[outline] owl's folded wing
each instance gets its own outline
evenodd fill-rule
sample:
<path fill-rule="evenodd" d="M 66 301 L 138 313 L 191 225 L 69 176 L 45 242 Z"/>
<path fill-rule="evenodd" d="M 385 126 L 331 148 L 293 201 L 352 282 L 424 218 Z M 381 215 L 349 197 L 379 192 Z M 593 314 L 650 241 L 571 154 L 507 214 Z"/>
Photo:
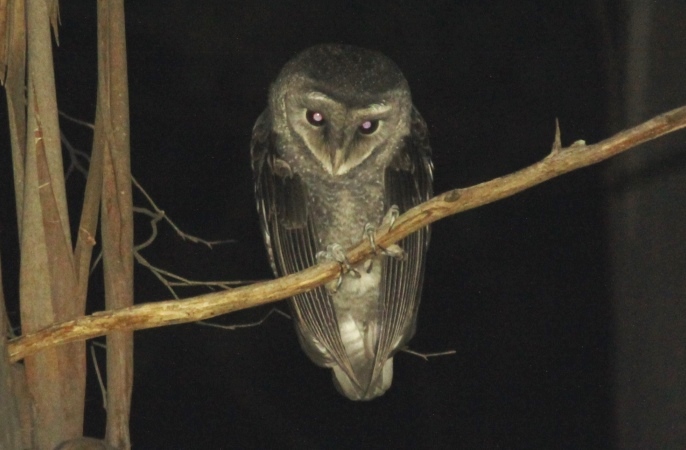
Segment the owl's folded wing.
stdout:
<path fill-rule="evenodd" d="M 396 351 L 407 343 L 414 334 L 418 307 L 420 302 L 424 273 L 426 254 L 431 231 L 426 227 L 410 235 L 398 243 L 406 253 L 403 260 L 384 258 L 381 284 L 380 309 L 382 316 L 375 367 L 377 371 L 381 371 L 385 362 Z M 411 131 L 404 144 L 385 173 L 386 208 L 396 204 L 402 213 L 427 200 L 433 195 L 432 182 L 432 165 L 426 124 L 417 110 L 413 109 Z"/>
<path fill-rule="evenodd" d="M 299 176 L 291 171 L 287 164 L 278 155 L 271 130 L 268 113 L 264 112 L 258 119 L 253 130 L 251 153 L 256 190 L 257 206 L 264 238 L 272 268 L 276 276 L 291 274 L 305 269 L 317 263 L 316 229 L 307 209 L 307 191 Z M 353 373 L 349 360 L 341 339 L 333 304 L 333 300 L 324 287 L 320 287 L 292 298 L 296 324 L 301 345 L 311 359 L 319 365 L 328 367 L 337 364 L 352 377 Z"/>

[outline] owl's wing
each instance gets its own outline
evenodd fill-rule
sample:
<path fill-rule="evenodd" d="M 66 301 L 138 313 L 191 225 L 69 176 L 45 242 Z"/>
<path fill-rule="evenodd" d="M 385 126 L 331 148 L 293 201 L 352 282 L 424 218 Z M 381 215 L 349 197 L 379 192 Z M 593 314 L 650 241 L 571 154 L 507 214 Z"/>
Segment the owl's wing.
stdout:
<path fill-rule="evenodd" d="M 316 265 L 317 243 L 317 234 L 314 223 L 307 210 L 307 189 L 297 173 L 293 173 L 287 163 L 279 156 L 268 113 L 266 110 L 258 119 L 253 130 L 251 149 L 252 166 L 255 179 L 257 206 L 264 238 L 272 268 L 276 276 L 291 274 Z M 294 297 L 292 301 L 298 335 L 301 345 L 310 358 L 319 365 L 330 367 L 334 363 L 340 366 L 349 376 L 353 376 L 352 368 L 340 337 L 332 298 L 323 286 Z"/>
<path fill-rule="evenodd" d="M 380 310 L 381 318 L 375 368 L 377 373 L 382 370 L 386 361 L 414 335 L 417 313 L 421 296 L 426 255 L 430 236 L 429 228 L 425 227 L 398 242 L 407 256 L 402 260 L 388 257 L 384 258 L 381 282 Z M 417 110 L 413 109 L 412 114 L 411 133 L 385 173 L 385 207 L 397 205 L 402 213 L 432 197 L 433 193 L 432 182 L 433 181 L 431 155 L 426 124 Z"/>

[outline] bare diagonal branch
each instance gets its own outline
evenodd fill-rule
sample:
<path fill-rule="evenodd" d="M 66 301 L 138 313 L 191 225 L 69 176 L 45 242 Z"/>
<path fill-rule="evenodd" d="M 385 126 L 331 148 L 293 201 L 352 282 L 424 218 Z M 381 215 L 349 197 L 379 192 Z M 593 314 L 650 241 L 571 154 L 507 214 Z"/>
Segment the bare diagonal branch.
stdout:
<path fill-rule="evenodd" d="M 279 279 L 177 301 L 172 300 L 138 305 L 116 310 L 100 312 L 74 320 L 57 324 L 10 341 L 9 350 L 11 359 L 15 361 L 44 348 L 103 335 L 113 330 L 135 330 L 196 321 L 290 297 L 335 279 L 339 275 L 340 267 L 336 262 L 327 262 Z M 541 161 L 514 173 L 470 187 L 448 191 L 408 211 L 397 219 L 391 230 L 379 229 L 375 237 L 376 244 L 386 247 L 425 226 L 443 218 L 505 198 L 568 172 L 597 163 L 651 140 L 686 127 L 686 106 L 663 114 L 593 145 L 578 142 L 567 148 L 554 147 L 552 152 Z M 350 264 L 356 264 L 374 254 L 369 242 L 366 238 L 346 253 Z"/>

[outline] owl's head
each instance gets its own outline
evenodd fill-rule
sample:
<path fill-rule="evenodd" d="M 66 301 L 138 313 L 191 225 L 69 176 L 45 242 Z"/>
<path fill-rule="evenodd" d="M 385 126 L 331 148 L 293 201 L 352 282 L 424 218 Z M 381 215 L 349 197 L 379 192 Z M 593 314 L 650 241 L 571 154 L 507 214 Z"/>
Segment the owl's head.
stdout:
<path fill-rule="evenodd" d="M 329 44 L 307 49 L 288 62 L 281 71 L 270 92 L 270 106 L 274 130 L 295 144 L 304 146 L 330 176 L 344 175 L 374 154 L 381 152 L 391 152 L 408 133 L 412 106 L 410 93 L 406 79 L 393 61 L 378 52 L 350 46 Z"/>

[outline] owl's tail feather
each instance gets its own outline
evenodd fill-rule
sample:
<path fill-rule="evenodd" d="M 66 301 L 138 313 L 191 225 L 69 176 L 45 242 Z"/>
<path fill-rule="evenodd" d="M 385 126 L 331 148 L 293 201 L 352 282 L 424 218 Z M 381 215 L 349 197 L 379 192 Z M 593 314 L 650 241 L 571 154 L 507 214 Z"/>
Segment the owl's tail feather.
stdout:
<path fill-rule="evenodd" d="M 390 386 L 392 381 L 393 365 L 392 358 L 385 360 L 381 369 L 373 367 L 377 359 L 375 352 L 377 337 L 377 331 L 373 323 L 364 328 L 353 319 L 341 321 L 340 326 L 341 338 L 346 351 L 351 370 L 346 371 L 337 365 L 332 366 L 334 384 L 340 393 L 353 400 L 369 400 L 384 394 Z"/>
<path fill-rule="evenodd" d="M 393 371 L 393 359 L 391 356 L 384 364 L 383 368 L 380 372 L 379 376 L 368 384 L 361 386 L 355 381 L 350 378 L 339 366 L 333 366 L 333 381 L 336 388 L 341 394 L 352 400 L 371 400 L 384 394 L 390 387 L 392 383 Z"/>

